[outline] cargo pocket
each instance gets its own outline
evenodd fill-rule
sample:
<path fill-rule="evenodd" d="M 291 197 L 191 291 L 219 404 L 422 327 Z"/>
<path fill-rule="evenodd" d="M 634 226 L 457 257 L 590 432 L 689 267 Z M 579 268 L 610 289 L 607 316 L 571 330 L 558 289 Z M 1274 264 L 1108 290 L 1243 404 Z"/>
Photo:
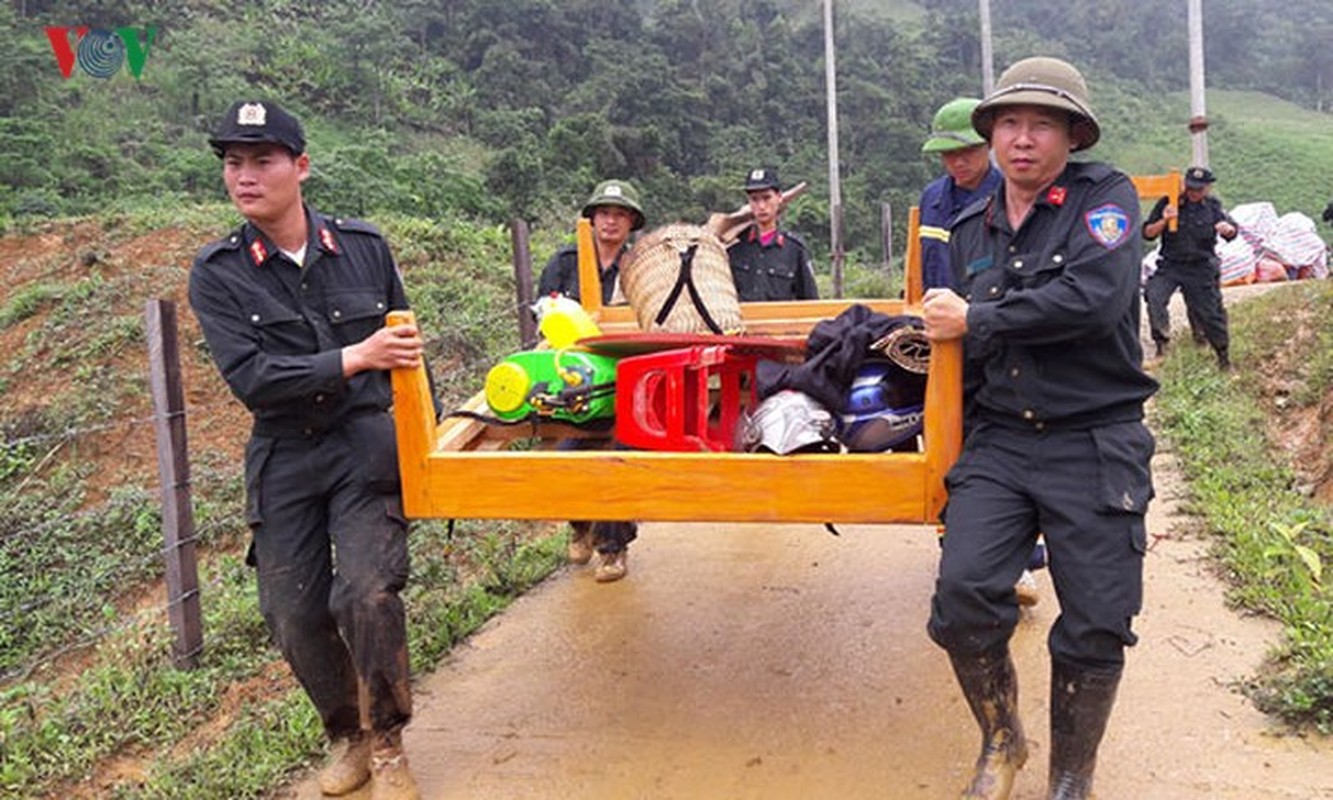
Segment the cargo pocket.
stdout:
<path fill-rule="evenodd" d="M 251 541 L 247 550 L 245 562 L 250 567 L 258 567 L 254 538 L 256 532 L 263 524 L 262 480 L 264 470 L 276 444 L 276 440 L 262 437 L 251 437 L 246 447 L 245 458 L 246 522 L 251 531 Z"/>
<path fill-rule="evenodd" d="M 1155 439 L 1142 423 L 1138 421 L 1096 428 L 1091 431 L 1099 462 L 1098 510 L 1102 513 L 1124 513 L 1142 515 L 1146 512 L 1148 503 L 1155 495 L 1151 480 L 1150 463 L 1155 447 Z"/>

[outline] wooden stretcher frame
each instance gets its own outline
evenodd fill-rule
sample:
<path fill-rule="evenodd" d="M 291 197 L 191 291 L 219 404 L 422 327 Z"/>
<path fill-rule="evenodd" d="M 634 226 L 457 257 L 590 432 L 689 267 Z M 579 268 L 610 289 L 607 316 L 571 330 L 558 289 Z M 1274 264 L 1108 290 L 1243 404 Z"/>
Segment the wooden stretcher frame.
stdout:
<path fill-rule="evenodd" d="M 472 419 L 452 417 L 436 423 L 424 367 L 393 370 L 394 408 L 405 513 L 411 518 L 464 518 L 882 523 L 935 521 L 946 497 L 942 479 L 961 447 L 961 344 L 954 342 L 935 346 L 928 375 L 923 453 L 777 455 L 709 452 L 689 453 L 612 450 L 568 451 L 549 449 L 558 439 L 590 435 L 572 426 L 550 423 L 509 427 L 488 425 Z M 887 314 L 915 313 L 920 300 L 919 252 L 915 261 L 910 255 L 907 300 L 830 300 L 742 304 L 747 333 L 804 338 L 816 322 L 832 318 L 857 301 Z M 586 308 L 605 333 L 639 330 L 631 307 L 601 306 L 590 224 L 580 219 L 578 231 L 580 279 Z M 540 436 L 538 449 L 508 449 L 513 439 Z M 486 413 L 485 397 L 479 392 L 463 408 Z"/>
<path fill-rule="evenodd" d="M 946 497 L 943 478 L 961 450 L 962 342 L 935 343 L 928 375 L 922 453 L 776 455 L 708 452 L 693 453 L 610 450 L 555 451 L 558 440 L 599 436 L 569 425 L 553 423 L 504 427 L 455 416 L 436 423 L 425 367 L 393 370 L 394 411 L 405 513 L 411 518 L 463 518 L 891 523 L 937 522 Z M 745 303 L 740 306 L 747 333 L 804 339 L 816 322 L 833 318 L 855 302 L 888 314 L 919 314 L 922 294 L 918 208 L 909 212 L 903 300 L 861 299 Z M 579 274 L 584 306 L 606 334 L 639 330 L 632 308 L 603 305 L 589 221 L 578 221 Z M 1179 193 L 1180 173 L 1133 179 L 1142 198 L 1167 196 L 1173 204 Z M 487 413 L 484 395 L 479 392 L 464 405 L 464 410 Z M 540 442 L 533 449 L 510 449 L 513 440 L 535 438 Z"/>

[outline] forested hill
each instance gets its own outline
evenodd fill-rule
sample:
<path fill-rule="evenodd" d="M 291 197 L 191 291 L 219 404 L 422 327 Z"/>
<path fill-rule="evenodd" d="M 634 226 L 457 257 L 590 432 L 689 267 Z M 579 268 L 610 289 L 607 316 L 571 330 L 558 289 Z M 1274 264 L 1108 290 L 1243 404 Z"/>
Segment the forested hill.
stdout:
<path fill-rule="evenodd" d="M 216 162 L 204 143 L 207 129 L 232 99 L 253 94 L 279 100 L 306 119 L 315 169 L 307 194 L 323 208 L 362 215 L 393 211 L 428 217 L 502 221 L 514 215 L 561 226 L 600 177 L 628 177 L 643 187 L 650 220 L 701 219 L 705 211 L 735 207 L 746 168 L 775 163 L 788 181 L 809 180 L 813 188 L 788 219 L 822 250 L 827 246 L 828 216 L 823 17 L 819 0 L 477 0 L 223 3 L 212 0 L 77 3 L 16 0 L 0 8 L 7 47 L 0 51 L 0 226 L 25 218 L 82 214 L 125 205 L 186 203 L 220 196 Z M 842 184 L 848 246 L 877 254 L 880 202 L 904 209 L 938 167 L 918 152 L 934 108 L 955 95 L 981 91 L 977 0 L 834 0 Z M 1260 199 L 1317 216 L 1333 183 L 1333 139 L 1324 109 L 1333 95 L 1333 5 L 1324 0 L 1209 0 L 1205 20 L 1209 85 L 1216 93 L 1211 149 L 1223 196 L 1233 201 Z M 1106 134 L 1095 155 L 1140 172 L 1187 166 L 1190 156 L 1185 2 L 1008 0 L 991 4 L 996 73 L 1015 59 L 1036 53 L 1066 56 L 1085 70 Z M 99 79 L 78 63 L 64 65 L 46 30 L 52 26 L 133 31 L 139 38 L 118 72 Z M 61 34 L 72 55 L 79 44 L 73 31 Z M 1257 96 L 1266 104 L 1263 118 L 1252 111 Z"/>

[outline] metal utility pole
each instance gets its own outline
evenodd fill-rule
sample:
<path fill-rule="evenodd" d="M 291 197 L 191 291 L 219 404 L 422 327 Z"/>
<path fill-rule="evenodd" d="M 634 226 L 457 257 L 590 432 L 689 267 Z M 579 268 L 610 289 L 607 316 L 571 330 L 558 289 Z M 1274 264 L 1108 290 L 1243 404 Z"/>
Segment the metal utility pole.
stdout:
<path fill-rule="evenodd" d="M 1207 136 L 1208 121 L 1206 114 L 1204 61 L 1202 22 L 1202 0 L 1188 0 L 1189 67 L 1190 75 L 1191 115 L 1188 127 L 1192 137 L 1193 165 L 1209 166 L 1209 154 Z"/>
<path fill-rule="evenodd" d="M 832 0 L 824 0 L 824 14 L 827 110 L 831 243 L 832 276 L 834 296 L 840 299 L 843 295 L 843 273 L 842 206 L 840 185 L 836 95 L 836 73 L 833 28 Z"/>
<path fill-rule="evenodd" d="M 979 8 L 981 31 L 981 41 L 982 81 L 983 97 L 987 96 L 992 92 L 994 84 L 992 42 L 989 0 L 979 0 Z"/>

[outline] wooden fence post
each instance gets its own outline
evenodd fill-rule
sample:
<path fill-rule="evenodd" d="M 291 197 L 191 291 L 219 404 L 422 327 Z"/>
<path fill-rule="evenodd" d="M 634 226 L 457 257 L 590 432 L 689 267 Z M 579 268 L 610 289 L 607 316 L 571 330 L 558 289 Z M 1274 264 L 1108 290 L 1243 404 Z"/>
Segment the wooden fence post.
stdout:
<path fill-rule="evenodd" d="M 531 308 L 535 299 L 533 295 L 532 265 L 529 244 L 529 230 L 526 221 L 520 218 L 515 218 L 510 222 L 513 251 L 513 262 L 516 284 L 518 322 L 521 346 L 525 350 L 535 347 L 538 340 L 537 326 Z"/>
<path fill-rule="evenodd" d="M 173 654 L 176 667 L 188 669 L 196 667 L 202 647 L 202 625 L 194 525 L 192 511 L 186 424 L 180 366 L 176 308 L 174 302 L 157 299 L 147 301 L 145 313 L 150 367 L 150 381 L 162 500 L 162 518 L 168 594 L 168 616 L 175 635 Z"/>
<path fill-rule="evenodd" d="M 881 241 L 883 262 L 887 276 L 891 282 L 894 270 L 892 259 L 892 210 L 890 202 L 882 202 L 880 207 L 881 213 Z"/>

